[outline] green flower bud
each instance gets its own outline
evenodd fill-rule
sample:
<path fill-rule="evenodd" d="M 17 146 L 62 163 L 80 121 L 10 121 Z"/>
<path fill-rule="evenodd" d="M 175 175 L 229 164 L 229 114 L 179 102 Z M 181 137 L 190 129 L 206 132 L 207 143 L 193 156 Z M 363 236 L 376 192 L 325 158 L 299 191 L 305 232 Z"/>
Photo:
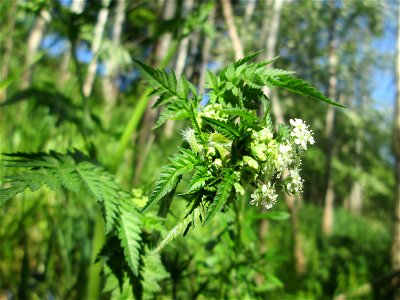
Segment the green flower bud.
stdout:
<path fill-rule="evenodd" d="M 252 147 L 251 148 L 251 154 L 260 161 L 266 161 L 267 157 L 266 155 L 267 147 L 265 144 L 258 144 Z"/>
<path fill-rule="evenodd" d="M 258 162 L 256 160 L 249 156 L 243 156 L 243 160 L 244 164 L 248 165 L 248 166 L 257 171 L 259 167 Z"/>

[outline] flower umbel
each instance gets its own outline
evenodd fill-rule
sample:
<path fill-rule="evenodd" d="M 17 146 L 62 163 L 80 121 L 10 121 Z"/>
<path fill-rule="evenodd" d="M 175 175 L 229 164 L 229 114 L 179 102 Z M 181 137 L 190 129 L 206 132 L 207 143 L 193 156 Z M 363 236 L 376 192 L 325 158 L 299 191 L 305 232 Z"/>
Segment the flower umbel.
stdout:
<path fill-rule="evenodd" d="M 299 146 L 299 148 L 306 150 L 307 148 L 307 143 L 312 144 L 314 144 L 314 139 L 312 135 L 313 133 L 312 131 L 308 129 L 309 126 L 304 123 L 301 119 L 290 119 L 290 124 L 294 127 L 291 133 L 291 137 L 294 139 L 294 143 Z"/>
<path fill-rule="evenodd" d="M 252 200 L 251 199 L 250 204 L 258 206 L 259 204 L 265 207 L 265 208 L 270 209 L 276 202 L 276 200 L 278 196 L 276 193 L 275 188 L 269 181 L 268 183 L 264 184 L 253 192 L 251 196 Z"/>

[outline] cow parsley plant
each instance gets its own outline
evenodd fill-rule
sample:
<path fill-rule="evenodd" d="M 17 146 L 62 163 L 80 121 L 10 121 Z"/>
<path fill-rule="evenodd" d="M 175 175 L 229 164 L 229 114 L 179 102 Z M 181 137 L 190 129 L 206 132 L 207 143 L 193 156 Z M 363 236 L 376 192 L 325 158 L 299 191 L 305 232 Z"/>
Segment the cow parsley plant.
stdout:
<path fill-rule="evenodd" d="M 159 97 L 154 107 L 164 107 L 156 126 L 161 126 L 167 119 L 180 120 L 188 119 L 190 127 L 182 132 L 184 142 L 177 153 L 170 160 L 170 164 L 163 167 L 155 187 L 142 211 L 146 212 L 161 201 L 163 209 L 168 209 L 182 176 L 188 174 L 189 181 L 182 196 L 187 200 L 187 214 L 170 232 L 155 251 L 160 249 L 174 238 L 200 222 L 207 224 L 220 212 L 230 207 L 247 189 L 251 194 L 248 199 L 249 205 L 262 206 L 270 210 L 277 201 L 281 190 L 293 195 L 299 195 L 303 188 L 303 181 L 300 175 L 301 165 L 301 157 L 309 144 L 314 144 L 313 133 L 302 119 L 290 119 L 290 125 L 280 125 L 275 133 L 271 117 L 269 100 L 263 91 L 264 87 L 278 87 L 334 105 L 339 105 L 323 95 L 307 83 L 292 76 L 293 72 L 266 67 L 270 62 L 255 63 L 250 61 L 259 53 L 256 53 L 231 64 L 218 74 L 208 73 L 207 80 L 208 96 L 209 102 L 203 107 L 199 104 L 204 95 L 199 95 L 195 87 L 183 77 L 177 79 L 174 73 L 152 68 L 140 62 L 136 62 L 143 75 L 154 90 L 153 94 Z M 262 117 L 257 113 L 263 111 Z"/>

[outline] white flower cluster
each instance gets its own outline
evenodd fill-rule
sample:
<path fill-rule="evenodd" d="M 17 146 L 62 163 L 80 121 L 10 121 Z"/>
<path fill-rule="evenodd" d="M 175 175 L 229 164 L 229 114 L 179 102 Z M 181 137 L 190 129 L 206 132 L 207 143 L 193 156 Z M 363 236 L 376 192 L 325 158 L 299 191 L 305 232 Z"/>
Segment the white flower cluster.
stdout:
<path fill-rule="evenodd" d="M 264 184 L 253 192 L 251 196 L 252 200 L 251 199 L 250 204 L 258 206 L 260 204 L 266 208 L 269 209 L 276 203 L 276 198 L 277 200 L 278 195 L 276 192 L 275 187 L 270 183 L 272 182 L 267 182 L 269 183 Z"/>
<path fill-rule="evenodd" d="M 296 144 L 300 147 L 305 150 L 307 149 L 307 143 L 314 144 L 314 140 L 312 135 L 312 131 L 308 129 L 309 126 L 304 123 L 301 119 L 290 119 L 290 124 L 294 127 L 291 133 L 291 135 L 294 139 L 295 144 Z"/>
<path fill-rule="evenodd" d="M 251 151 L 252 158 L 256 161 L 251 163 L 253 166 L 257 164 L 259 172 L 255 173 L 252 179 L 253 185 L 259 186 L 252 192 L 250 204 L 257 205 L 262 205 L 268 209 L 276 203 L 277 195 L 276 187 L 280 187 L 287 191 L 290 195 L 298 195 L 302 192 L 303 186 L 303 181 L 300 176 L 301 155 L 303 151 L 307 149 L 307 144 L 314 144 L 313 133 L 305 123 L 299 119 L 290 119 L 292 127 L 289 135 L 274 140 L 273 133 L 265 129 L 258 131 L 253 131 L 251 135 L 251 140 L 246 147 Z M 282 184 L 278 183 L 278 179 L 287 174 Z M 244 156 L 243 161 L 250 165 L 248 162 L 250 158 Z"/>
<path fill-rule="evenodd" d="M 184 139 L 189 143 L 191 149 L 200 155 L 209 167 L 209 171 L 216 177 L 220 176 L 220 172 L 225 168 L 234 168 L 235 172 L 240 180 L 234 183 L 234 188 L 238 194 L 244 194 L 244 186 L 250 184 L 256 187 L 251 196 L 250 204 L 263 206 L 269 209 L 276 203 L 278 196 L 277 190 L 282 189 L 292 195 L 299 195 L 303 188 L 303 181 L 300 176 L 301 156 L 308 144 L 314 144 L 313 133 L 301 119 L 290 119 L 290 127 L 285 127 L 275 138 L 273 131 L 267 128 L 256 130 L 249 128 L 248 133 L 243 138 L 245 145 L 232 162 L 232 141 L 220 133 L 214 132 L 208 134 L 208 141 L 206 145 L 199 143 L 193 129 L 189 129 L 183 132 Z M 218 104 L 208 104 L 199 115 L 199 123 L 201 127 L 201 116 L 212 118 L 224 122 L 228 120 L 228 116 L 222 112 L 222 106 Z"/>

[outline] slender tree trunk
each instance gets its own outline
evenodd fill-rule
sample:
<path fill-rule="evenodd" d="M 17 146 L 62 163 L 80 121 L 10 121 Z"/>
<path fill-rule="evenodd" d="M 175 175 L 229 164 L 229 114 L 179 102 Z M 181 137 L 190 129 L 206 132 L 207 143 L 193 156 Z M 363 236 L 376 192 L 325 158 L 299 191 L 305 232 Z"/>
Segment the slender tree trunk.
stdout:
<path fill-rule="evenodd" d="M 7 30 L 7 35 L 4 47 L 4 52 L 0 56 L 2 56 L 2 62 L 1 73 L 0 81 L 7 79 L 9 75 L 9 71 L 11 56 L 13 49 L 13 36 L 15 25 L 15 19 L 17 3 L 16 1 L 12 1 L 10 5 L 12 6 L 9 8 L 8 17 L 8 21 L 6 26 Z M 2 89 L 4 90 L 0 90 L 0 103 L 6 99 L 7 95 L 7 88 Z"/>
<path fill-rule="evenodd" d="M 245 11 L 244 19 L 244 23 L 246 24 L 250 21 L 253 16 L 257 2 L 257 0 L 248 0 L 246 4 Z"/>
<path fill-rule="evenodd" d="M 234 22 L 233 11 L 232 7 L 231 0 L 222 0 L 221 3 L 224 17 L 230 37 L 232 41 L 232 45 L 234 50 L 235 58 L 237 60 L 244 57 L 244 52 L 242 43 L 238 34 L 238 32 L 236 26 Z"/>
<path fill-rule="evenodd" d="M 46 25 L 51 19 L 51 17 L 48 11 L 43 8 L 40 12 L 38 17 L 36 18 L 34 26 L 29 35 L 27 45 L 28 43 L 28 49 L 27 54 L 25 60 L 25 71 L 22 77 L 21 88 L 27 88 L 31 84 L 31 80 L 33 67 L 32 65 L 35 60 L 45 31 Z"/>
<path fill-rule="evenodd" d="M 202 50 L 201 66 L 200 67 L 199 81 L 198 86 L 199 84 L 199 92 L 200 94 L 204 93 L 205 89 L 205 86 L 207 67 L 210 60 L 211 48 L 211 38 L 205 34 L 204 38 Z M 208 18 L 208 22 L 213 28 L 215 21 L 215 10 L 213 10 L 210 14 Z"/>
<path fill-rule="evenodd" d="M 352 186 L 349 199 L 349 211 L 354 214 L 361 214 L 362 206 L 362 197 L 363 187 L 361 182 L 358 178 L 353 182 Z M 355 143 L 356 160 L 355 167 L 358 172 L 361 172 L 361 165 L 360 158 L 362 151 L 363 145 L 361 139 L 358 137 L 362 134 L 361 133 L 360 131 L 357 135 Z"/>
<path fill-rule="evenodd" d="M 324 235 L 328 236 L 332 233 L 333 229 L 334 205 L 335 194 L 332 170 L 332 163 L 335 152 L 334 148 L 335 140 L 334 123 L 336 110 L 333 106 L 329 106 L 327 113 L 326 120 L 325 137 L 328 141 L 326 175 L 326 184 L 325 203 L 323 217 L 322 229 Z M 337 11 L 334 0 L 329 0 L 329 7 L 331 11 L 331 19 L 329 27 L 328 50 L 328 68 L 329 72 L 328 91 L 328 97 L 334 100 L 337 96 L 337 50 L 336 27 L 336 19 Z"/>
<path fill-rule="evenodd" d="M 153 133 L 151 129 L 154 124 L 157 117 L 157 111 L 154 109 L 152 109 L 155 99 L 150 100 L 146 110 L 140 130 L 139 135 L 138 148 L 143 150 L 136 160 L 135 172 L 133 180 L 134 185 L 138 183 L 140 178 L 143 167 L 155 138 Z M 155 50 L 155 65 L 158 66 L 162 65 L 163 61 L 165 59 L 169 49 L 171 45 L 172 37 L 172 33 L 167 32 L 158 41 Z M 173 18 L 175 14 L 176 10 L 176 1 L 165 0 L 163 4 L 162 19 L 165 20 L 169 20 Z"/>
<path fill-rule="evenodd" d="M 396 202 L 395 206 L 394 225 L 392 247 L 392 267 L 394 271 L 400 271 L 400 19 L 398 19 L 397 36 L 396 64 L 396 97 L 395 106 L 394 129 L 394 140 L 395 158 L 396 190 L 395 196 Z M 394 299 L 399 300 L 400 298 L 400 292 L 398 288 L 395 292 Z"/>
<path fill-rule="evenodd" d="M 110 61 L 106 65 L 106 75 L 103 80 L 103 85 L 104 95 L 109 107 L 108 106 L 108 110 L 114 106 L 116 99 L 118 95 L 118 88 L 116 82 L 116 78 L 118 74 L 118 64 L 116 56 L 111 56 Z M 121 43 L 121 37 L 122 29 L 125 19 L 126 0 L 118 0 L 117 4 L 113 29 L 112 36 L 112 45 L 113 49 L 119 48 Z"/>
<path fill-rule="evenodd" d="M 71 46 L 69 42 L 68 41 L 67 48 L 64 53 L 62 59 L 61 69 L 59 81 L 59 85 L 62 86 L 68 81 L 71 75 L 69 71 L 69 67 L 71 59 Z M 81 14 L 83 11 L 85 3 L 85 0 L 73 0 L 70 8 L 72 13 L 79 14 Z"/>
<path fill-rule="evenodd" d="M 97 69 L 98 61 L 98 54 L 101 44 L 105 27 L 107 20 L 109 12 L 109 6 L 110 0 L 102 0 L 102 7 L 100 10 L 94 32 L 94 35 L 91 48 L 92 55 L 92 59 L 89 64 L 88 69 L 87 75 L 84 83 L 83 90 L 85 97 L 89 97 L 92 91 Z"/>
<path fill-rule="evenodd" d="M 185 36 L 181 41 L 178 49 L 178 53 L 175 65 L 175 73 L 178 79 L 183 72 L 185 67 L 188 54 L 189 40 L 189 36 Z M 184 17 L 190 14 L 193 9 L 194 5 L 194 0 L 187 0 L 183 2 L 183 7 L 181 15 Z M 164 129 L 164 133 L 166 137 L 171 137 L 173 133 L 174 125 L 174 120 L 167 120 Z"/>

